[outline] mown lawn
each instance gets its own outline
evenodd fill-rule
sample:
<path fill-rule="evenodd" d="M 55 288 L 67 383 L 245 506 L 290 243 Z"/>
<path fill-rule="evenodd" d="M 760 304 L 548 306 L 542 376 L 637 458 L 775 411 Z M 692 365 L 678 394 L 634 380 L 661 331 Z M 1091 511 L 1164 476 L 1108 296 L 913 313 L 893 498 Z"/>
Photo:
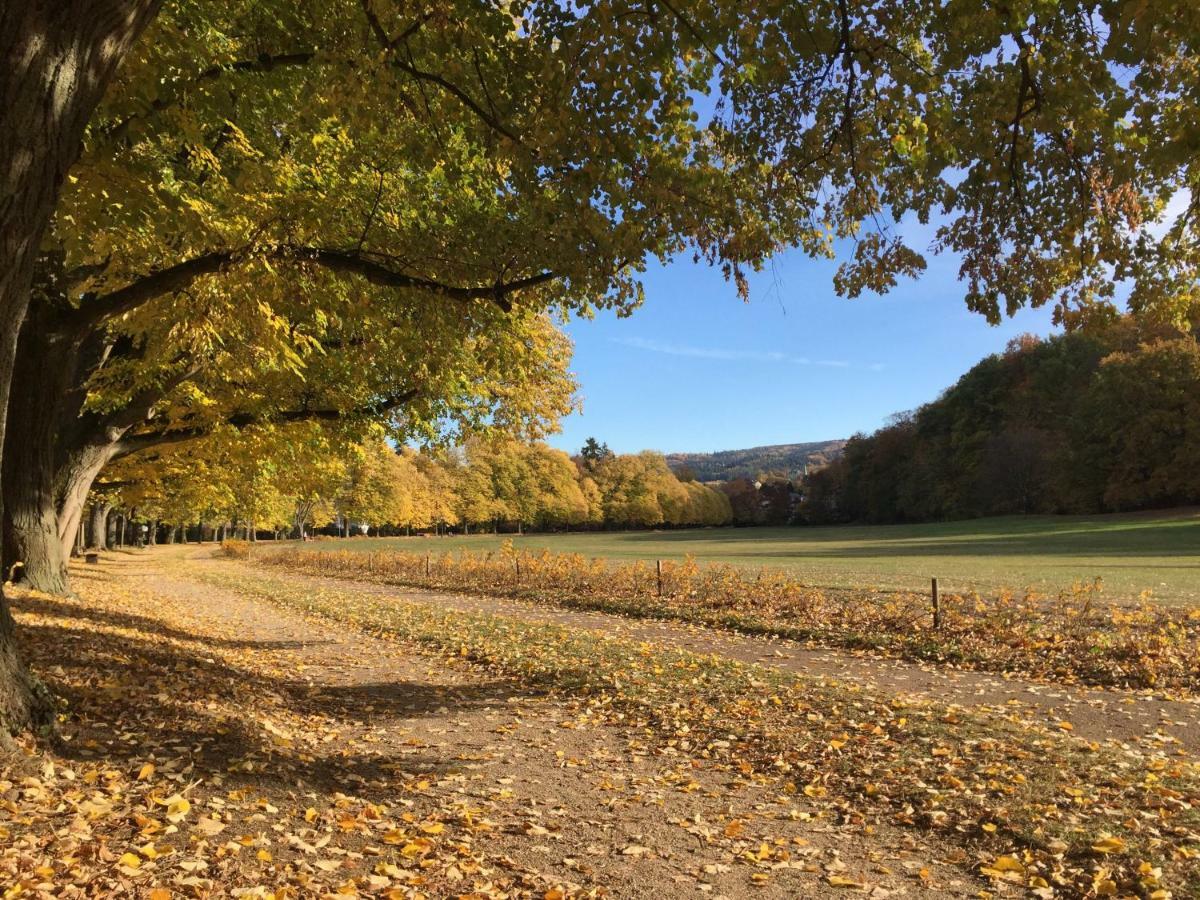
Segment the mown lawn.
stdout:
<path fill-rule="evenodd" d="M 1085 517 L 1007 517 L 911 526 L 872 526 L 698 529 L 669 531 L 391 538 L 357 538 L 337 542 L 342 547 L 365 551 L 385 549 L 482 552 L 497 549 L 507 539 L 523 550 L 546 549 L 614 559 L 680 559 L 691 553 L 700 561 L 790 569 L 815 586 L 927 589 L 931 576 L 937 576 L 943 589 L 956 592 L 974 588 L 987 593 L 1004 587 L 1052 590 L 1082 579 L 1102 578 L 1106 598 L 1130 600 L 1149 589 L 1156 600 L 1200 606 L 1200 512 L 1189 510 L 1163 513 Z"/>

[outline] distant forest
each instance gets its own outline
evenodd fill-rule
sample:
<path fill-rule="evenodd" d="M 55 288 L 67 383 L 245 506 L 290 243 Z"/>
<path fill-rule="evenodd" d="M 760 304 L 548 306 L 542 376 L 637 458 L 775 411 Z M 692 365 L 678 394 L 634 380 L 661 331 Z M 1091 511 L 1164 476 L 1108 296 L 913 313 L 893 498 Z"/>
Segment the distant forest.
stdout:
<path fill-rule="evenodd" d="M 1195 330 L 1138 325 L 1126 316 L 1099 327 L 1045 339 L 1028 336 L 1013 341 L 1004 353 L 985 358 L 935 401 L 898 417 L 875 433 L 851 437 L 839 458 L 807 479 L 798 516 L 803 522 L 913 522 L 1012 513 L 1091 513 L 1167 507 L 1200 503 L 1200 347 Z"/>
<path fill-rule="evenodd" d="M 774 445 L 706 453 L 666 453 L 667 464 L 673 469 L 702 482 L 729 481 L 742 478 L 755 479 L 765 476 L 777 476 L 790 479 L 800 479 L 808 469 L 826 466 L 840 454 L 845 440 L 831 440 L 815 442 Z"/>

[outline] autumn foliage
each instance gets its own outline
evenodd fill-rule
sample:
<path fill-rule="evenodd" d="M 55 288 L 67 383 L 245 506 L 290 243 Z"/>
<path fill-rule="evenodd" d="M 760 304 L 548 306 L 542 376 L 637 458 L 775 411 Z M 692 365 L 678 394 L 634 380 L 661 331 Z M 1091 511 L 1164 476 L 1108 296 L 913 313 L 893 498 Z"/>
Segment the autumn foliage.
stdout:
<path fill-rule="evenodd" d="M 1102 601 L 1100 583 L 1079 583 L 1055 595 L 1006 592 L 986 597 L 976 593 L 941 596 L 941 627 L 933 626 L 929 595 L 919 593 L 821 589 L 808 586 L 787 572 L 673 561 L 618 563 L 571 554 L 515 552 L 509 547 L 500 553 L 477 554 L 279 550 L 258 557 L 260 562 L 306 573 L 519 597 L 543 603 L 648 616 L 661 616 L 754 633 L 765 633 L 998 672 L 1019 671 L 1035 676 L 1100 685 L 1168 689 L 1190 694 L 1200 688 L 1200 611 L 1175 610 L 1148 601 L 1125 607 Z"/>

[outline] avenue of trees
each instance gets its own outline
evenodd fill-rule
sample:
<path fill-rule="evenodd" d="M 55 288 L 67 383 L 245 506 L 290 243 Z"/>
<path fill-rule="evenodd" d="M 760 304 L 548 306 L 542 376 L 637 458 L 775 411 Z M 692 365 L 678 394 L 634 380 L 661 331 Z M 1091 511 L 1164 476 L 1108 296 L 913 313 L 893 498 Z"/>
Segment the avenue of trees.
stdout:
<path fill-rule="evenodd" d="M 985 515 L 1039 513 L 1098 513 L 1200 503 L 1200 345 L 1196 331 L 1147 325 L 1126 317 L 1107 324 L 1042 340 L 1030 337 L 1013 341 L 1005 353 L 982 360 L 937 400 L 900 417 L 875 433 L 852 437 L 838 461 L 808 477 L 801 515 L 807 522 L 911 522 Z"/>
<path fill-rule="evenodd" d="M 968 306 L 993 320 L 1025 304 L 1052 304 L 1071 328 L 1105 317 L 1118 295 L 1143 316 L 1180 322 L 1193 302 L 1197 260 L 1197 22 L 1192 4 L 1171 0 L 991 4 L 873 0 L 644 2 L 402 3 L 387 0 L 27 0 L 0 13 L 0 393 L 0 469 L 4 563 L 23 561 L 32 582 L 51 593 L 70 591 L 65 560 L 94 484 L 122 465 L 159 459 L 166 480 L 174 448 L 224 432 L 325 424 L 333 441 L 358 442 L 378 424 L 392 441 L 459 441 L 486 431 L 534 441 L 575 403 L 561 319 L 605 307 L 628 313 L 642 300 L 638 276 L 649 261 L 691 256 L 718 267 L 745 293 L 745 273 L 785 246 L 828 256 L 842 240 L 851 247 L 835 286 L 850 298 L 920 272 L 925 249 L 959 256 Z M 0 596 L 0 721 L 11 731 L 50 720 L 20 657 L 13 620 Z M 909 247 L 895 222 L 940 220 L 931 248 Z M 1146 229 L 1178 197 L 1184 211 L 1160 228 Z M 295 459 L 316 458 L 321 438 L 298 442 Z M 643 495 L 633 490 L 612 509 L 642 509 Z M 308 502 L 322 500 L 316 465 Z M 665 519 L 679 500 L 655 497 Z"/>
<path fill-rule="evenodd" d="M 659 453 L 571 457 L 544 444 L 507 439 L 473 440 L 454 450 L 431 451 L 395 450 L 376 432 L 360 442 L 339 441 L 318 423 L 298 423 L 267 429 L 228 430 L 145 457 L 138 455 L 111 467 L 94 492 L 80 539 L 84 545 L 105 548 L 113 522 L 127 523 L 131 541 L 145 525 L 150 542 L 240 536 L 253 540 L 259 535 L 300 537 L 333 527 L 339 534 L 503 530 L 583 528 L 630 528 L 719 525 L 733 521 L 730 501 L 720 489 L 677 478 Z"/>

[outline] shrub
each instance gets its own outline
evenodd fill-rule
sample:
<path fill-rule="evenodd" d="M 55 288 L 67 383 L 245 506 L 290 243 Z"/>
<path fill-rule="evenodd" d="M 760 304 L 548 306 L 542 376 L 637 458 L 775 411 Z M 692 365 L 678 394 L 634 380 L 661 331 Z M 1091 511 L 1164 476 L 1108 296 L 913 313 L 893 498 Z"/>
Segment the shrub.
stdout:
<path fill-rule="evenodd" d="M 218 553 L 223 556 L 238 559 L 248 559 L 250 554 L 250 547 L 249 542 L 239 539 L 224 539 L 221 544 Z"/>

